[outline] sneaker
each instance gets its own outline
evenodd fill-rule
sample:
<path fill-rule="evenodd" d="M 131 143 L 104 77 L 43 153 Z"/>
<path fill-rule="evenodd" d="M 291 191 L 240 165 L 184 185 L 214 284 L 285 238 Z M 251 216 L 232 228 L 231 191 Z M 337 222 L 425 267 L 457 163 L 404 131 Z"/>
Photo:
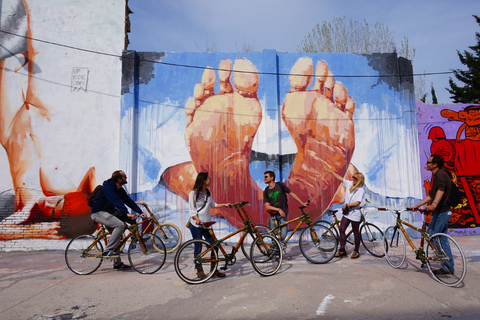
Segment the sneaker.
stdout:
<path fill-rule="evenodd" d="M 123 261 L 120 265 L 116 266 L 114 266 L 114 270 L 126 270 L 132 268 L 130 265 L 124 264 Z"/>
<path fill-rule="evenodd" d="M 116 254 L 112 251 L 105 251 L 102 253 L 102 257 L 107 258 L 111 258 L 120 256 L 118 255 L 120 254 Z"/>
<path fill-rule="evenodd" d="M 436 275 L 453 275 L 454 273 L 455 272 L 451 272 L 444 269 L 438 269 L 433 271 L 433 273 Z"/>

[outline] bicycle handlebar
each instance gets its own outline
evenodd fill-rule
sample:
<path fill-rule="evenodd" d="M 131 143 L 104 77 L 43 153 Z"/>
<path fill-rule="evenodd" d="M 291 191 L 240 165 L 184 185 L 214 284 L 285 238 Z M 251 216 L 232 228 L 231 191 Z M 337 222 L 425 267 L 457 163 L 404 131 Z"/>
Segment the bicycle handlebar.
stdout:
<path fill-rule="evenodd" d="M 248 202 L 250 201 L 241 201 L 241 202 L 230 204 L 227 206 L 230 208 L 234 208 L 236 206 L 244 206 L 250 203 Z"/>
<path fill-rule="evenodd" d="M 306 206 L 300 206 L 299 209 L 303 211 L 303 209 L 304 209 L 309 206 L 309 205 L 311 201 L 310 197 L 307 201 L 307 202 Z"/>

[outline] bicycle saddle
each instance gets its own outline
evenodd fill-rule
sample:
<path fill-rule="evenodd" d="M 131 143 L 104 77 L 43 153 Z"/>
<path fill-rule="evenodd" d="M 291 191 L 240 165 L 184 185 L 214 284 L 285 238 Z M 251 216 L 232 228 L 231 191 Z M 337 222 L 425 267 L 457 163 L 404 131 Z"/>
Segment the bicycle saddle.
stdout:
<path fill-rule="evenodd" d="M 206 228 L 208 228 L 211 227 L 214 223 L 215 225 L 216 221 L 213 221 L 209 222 L 205 222 L 201 224 Z"/>

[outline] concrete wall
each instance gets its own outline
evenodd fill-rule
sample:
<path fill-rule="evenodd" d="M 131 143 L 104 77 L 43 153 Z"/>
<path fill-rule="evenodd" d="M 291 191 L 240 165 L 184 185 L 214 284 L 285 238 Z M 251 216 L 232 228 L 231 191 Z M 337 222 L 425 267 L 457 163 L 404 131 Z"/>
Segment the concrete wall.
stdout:
<path fill-rule="evenodd" d="M 66 240 L 60 240 L 94 228 L 84 199 L 91 188 L 108 177 L 119 167 L 121 79 L 121 57 L 124 41 L 125 1 L 81 1 L 1 0 L 0 5 L 1 12 L 0 53 L 0 140 L 3 147 L 0 153 L 0 240 L 0 250 L 60 248 Z"/>
<path fill-rule="evenodd" d="M 451 232 L 475 233 L 478 222 L 478 177 L 475 154 L 477 147 L 475 110 L 468 110 L 466 105 L 428 106 L 413 101 L 413 82 L 411 62 L 392 54 L 314 54 L 282 53 L 271 50 L 253 53 L 214 53 L 126 52 L 121 56 L 124 39 L 125 1 L 69 1 L 57 2 L 5 0 L 1 3 L 0 64 L 0 141 L 3 147 L 0 156 L 0 250 L 63 249 L 71 236 L 95 231 L 86 202 L 86 195 L 118 168 L 126 170 L 129 182 L 127 189 L 135 199 L 147 201 L 161 221 L 170 221 L 180 226 L 187 240 L 191 234 L 184 228 L 188 215 L 187 198 L 198 172 L 208 171 L 212 179 L 211 189 L 216 203 L 250 202 L 249 210 L 256 222 L 266 224 L 268 219 L 262 207 L 264 170 L 274 170 L 279 181 L 284 181 L 303 201 L 312 200 L 309 211 L 313 219 L 319 218 L 327 208 L 339 208 L 344 200 L 344 188 L 326 170 L 330 169 L 349 179 L 357 170 L 365 175 L 366 196 L 372 206 L 406 207 L 423 197 L 429 176 L 421 167 L 430 152 L 450 146 L 449 167 L 456 173 L 463 189 L 470 189 L 470 202 L 456 211 Z M 216 217 L 218 233 L 224 234 L 240 226 L 241 222 L 232 209 L 211 210 Z M 367 219 L 384 228 L 394 222 L 389 215 L 369 208 Z M 290 219 L 299 215 L 298 204 L 290 198 Z M 419 226 L 422 217 L 411 212 L 405 218 Z"/>

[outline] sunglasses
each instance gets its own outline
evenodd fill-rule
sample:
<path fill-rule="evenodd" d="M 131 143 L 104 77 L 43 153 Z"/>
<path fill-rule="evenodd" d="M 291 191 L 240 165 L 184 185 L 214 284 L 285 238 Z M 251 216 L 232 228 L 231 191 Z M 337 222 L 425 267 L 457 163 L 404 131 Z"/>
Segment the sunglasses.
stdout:
<path fill-rule="evenodd" d="M 271 178 L 268 176 L 264 176 L 264 179 Z"/>
<path fill-rule="evenodd" d="M 435 163 L 431 161 L 427 161 L 426 163 L 429 164 Z"/>
<path fill-rule="evenodd" d="M 357 177 L 353 176 L 352 179 L 357 180 L 358 180 Z"/>

